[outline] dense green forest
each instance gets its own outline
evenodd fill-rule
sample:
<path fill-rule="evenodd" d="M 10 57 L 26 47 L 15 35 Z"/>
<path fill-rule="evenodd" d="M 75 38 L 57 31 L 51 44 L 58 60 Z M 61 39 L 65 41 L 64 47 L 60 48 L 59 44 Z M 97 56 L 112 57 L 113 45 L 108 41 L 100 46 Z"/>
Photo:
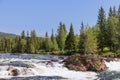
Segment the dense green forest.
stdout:
<path fill-rule="evenodd" d="M 108 53 L 119 54 L 120 52 L 120 5 L 118 9 L 116 9 L 116 7 L 111 8 L 110 6 L 108 16 L 106 17 L 105 12 L 103 7 L 100 8 L 98 13 L 98 17 L 96 25 L 92 26 L 87 25 L 82 22 L 81 21 L 80 30 L 80 34 L 74 34 L 74 25 L 72 24 L 70 25 L 70 29 L 67 33 L 66 26 L 64 23 L 60 22 L 59 26 L 57 30 L 57 34 L 55 35 L 53 30 L 52 29 L 52 33 L 50 36 L 46 31 L 45 37 L 37 37 L 36 34 L 35 30 L 28 32 L 22 31 L 21 36 L 17 36 L 14 38 L 4 38 L 0 39 L 0 52 L 3 52 L 8 53 L 6 52 L 15 53 L 42 53 L 42 54 L 46 53 L 53 54 L 51 53 L 58 54 L 75 54 L 73 53 L 87 54 L 91 53 L 104 54 L 108 52 Z"/>

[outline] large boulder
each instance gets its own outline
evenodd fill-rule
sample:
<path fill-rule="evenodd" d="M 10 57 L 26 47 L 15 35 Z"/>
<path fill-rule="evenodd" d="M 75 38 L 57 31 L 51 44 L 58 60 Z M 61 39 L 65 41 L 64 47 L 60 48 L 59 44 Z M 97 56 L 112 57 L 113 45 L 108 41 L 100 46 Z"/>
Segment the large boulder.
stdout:
<path fill-rule="evenodd" d="M 101 56 L 94 54 L 91 54 L 87 55 L 81 55 L 83 56 L 78 55 L 74 55 L 69 57 L 63 61 L 65 66 L 66 67 L 71 70 L 80 71 L 93 71 L 98 72 L 106 70 L 106 66 L 104 60 Z"/>

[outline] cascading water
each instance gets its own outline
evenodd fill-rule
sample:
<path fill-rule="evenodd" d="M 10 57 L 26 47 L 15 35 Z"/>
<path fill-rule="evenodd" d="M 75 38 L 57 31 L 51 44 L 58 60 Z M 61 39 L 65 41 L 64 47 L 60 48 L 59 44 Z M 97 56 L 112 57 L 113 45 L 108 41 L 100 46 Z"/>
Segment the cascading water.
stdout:
<path fill-rule="evenodd" d="M 68 79 L 66 80 L 90 80 L 99 79 L 97 75 L 98 75 L 98 73 L 92 72 L 87 72 L 75 71 L 69 70 L 65 67 L 64 67 L 62 62 L 61 64 L 61 58 L 59 58 L 59 56 L 46 55 L 32 54 L 20 54 L 16 55 L 10 54 L 0 54 L 0 78 L 2 79 L 6 78 L 7 79 L 17 79 L 21 80 L 18 78 L 24 79 L 24 78 L 28 79 L 28 78 L 30 79 L 37 80 L 41 79 L 39 80 L 56 80 L 60 79 L 64 80 Z M 108 70 L 111 71 L 116 71 L 120 70 L 120 62 L 109 62 L 111 63 L 106 62 L 107 67 L 109 67 Z M 17 69 L 17 74 L 18 75 L 14 76 L 13 77 L 12 70 L 16 69 Z"/>

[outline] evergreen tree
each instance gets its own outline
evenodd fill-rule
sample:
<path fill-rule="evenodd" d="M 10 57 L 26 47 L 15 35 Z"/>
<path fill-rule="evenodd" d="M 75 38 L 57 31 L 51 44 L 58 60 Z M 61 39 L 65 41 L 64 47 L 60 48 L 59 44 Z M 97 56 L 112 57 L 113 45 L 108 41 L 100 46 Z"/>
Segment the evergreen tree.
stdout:
<path fill-rule="evenodd" d="M 120 31 L 119 23 L 118 19 L 115 17 L 111 17 L 110 20 L 109 24 L 112 28 L 112 31 L 111 40 L 113 44 L 112 47 L 114 52 L 118 52 L 117 51 L 119 48 L 119 42 L 120 34 L 119 36 L 120 32 L 119 29 Z"/>
<path fill-rule="evenodd" d="M 0 43 L 1 49 L 2 50 L 0 51 L 5 52 L 5 38 L 4 38 L 2 39 L 1 40 L 1 45 Z"/>
<path fill-rule="evenodd" d="M 54 33 L 52 28 L 52 31 L 51 39 L 52 43 L 52 51 L 54 51 L 58 50 L 58 46 L 56 38 L 54 37 Z"/>
<path fill-rule="evenodd" d="M 75 49 L 76 47 L 75 51 L 78 51 L 79 41 L 79 37 L 80 37 L 77 33 L 75 36 Z"/>
<path fill-rule="evenodd" d="M 74 34 L 73 25 L 71 23 L 70 30 L 70 31 L 68 35 L 67 36 L 65 43 L 65 49 L 71 51 L 75 51 L 76 46 L 75 43 L 75 38 Z"/>
<path fill-rule="evenodd" d="M 60 50 L 63 51 L 65 47 L 66 34 L 66 30 L 65 32 L 66 29 L 64 25 L 64 28 L 62 23 L 60 23 L 58 31 L 57 39 L 58 45 Z"/>
<path fill-rule="evenodd" d="M 84 23 L 82 21 L 81 25 L 80 34 L 80 38 L 79 36 L 80 40 L 79 38 L 78 49 L 79 49 L 81 54 L 85 54 L 85 44 L 87 36 L 85 33 L 86 32 L 84 27 Z"/>
<path fill-rule="evenodd" d="M 117 13 L 115 5 L 113 8 L 113 16 L 116 17 L 117 17 Z"/>
<path fill-rule="evenodd" d="M 30 42 L 31 48 L 32 50 L 31 49 L 32 53 L 36 53 L 38 48 L 37 47 L 37 39 L 35 30 L 31 31 L 31 35 Z"/>
<path fill-rule="evenodd" d="M 52 47 L 52 43 L 50 38 L 49 37 L 47 32 L 46 31 L 45 42 L 45 50 L 48 52 L 50 52 Z"/>
<path fill-rule="evenodd" d="M 20 54 L 21 50 L 21 38 L 19 36 L 18 39 L 16 46 L 14 48 L 13 52 L 17 53 L 16 52 L 18 53 L 19 52 Z"/>
<path fill-rule="evenodd" d="M 67 32 L 65 24 L 62 24 L 63 28 L 65 32 L 66 35 L 67 33 Z"/>
<path fill-rule="evenodd" d="M 19 52 L 24 53 L 25 52 L 26 44 L 26 40 L 25 39 L 21 39 L 20 42 L 21 47 L 20 45 L 21 50 L 20 48 L 21 51 Z"/>
<path fill-rule="evenodd" d="M 52 28 L 51 40 L 53 43 L 54 37 L 54 32 Z"/>
<path fill-rule="evenodd" d="M 118 12 L 117 16 L 119 20 L 119 25 L 120 23 L 120 6 L 119 4 Z"/>
<path fill-rule="evenodd" d="M 26 50 L 24 50 L 28 53 L 30 53 L 30 41 L 29 32 L 27 31 L 26 44 Z"/>
<path fill-rule="evenodd" d="M 107 39 L 106 36 L 107 32 L 106 31 L 106 23 L 105 12 L 103 8 L 101 7 L 99 10 L 98 19 L 98 23 L 100 31 L 98 35 L 98 45 L 102 52 L 103 50 L 106 45 L 107 40 L 105 39 Z"/>
<path fill-rule="evenodd" d="M 109 18 L 107 20 L 107 48 L 108 46 L 111 51 L 113 50 L 113 46 L 112 48 L 113 45 L 112 38 L 113 33 L 113 29 L 114 27 L 112 23 L 111 25 L 111 23 L 113 16 L 109 16 Z"/>
<path fill-rule="evenodd" d="M 113 16 L 113 12 L 112 7 L 110 7 L 109 12 L 109 17 Z"/>
<path fill-rule="evenodd" d="M 21 38 L 24 39 L 25 39 L 26 35 L 25 37 L 25 31 L 23 30 L 21 34 Z"/>

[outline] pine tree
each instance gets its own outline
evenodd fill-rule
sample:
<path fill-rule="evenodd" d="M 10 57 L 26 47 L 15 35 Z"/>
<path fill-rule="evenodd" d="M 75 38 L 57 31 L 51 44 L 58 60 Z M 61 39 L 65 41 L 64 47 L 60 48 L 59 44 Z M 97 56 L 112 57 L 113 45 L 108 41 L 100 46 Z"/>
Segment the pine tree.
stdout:
<path fill-rule="evenodd" d="M 71 51 L 75 51 L 76 46 L 75 43 L 75 38 L 74 34 L 73 25 L 71 23 L 70 30 L 70 31 L 68 35 L 67 36 L 65 43 L 65 49 Z"/>

